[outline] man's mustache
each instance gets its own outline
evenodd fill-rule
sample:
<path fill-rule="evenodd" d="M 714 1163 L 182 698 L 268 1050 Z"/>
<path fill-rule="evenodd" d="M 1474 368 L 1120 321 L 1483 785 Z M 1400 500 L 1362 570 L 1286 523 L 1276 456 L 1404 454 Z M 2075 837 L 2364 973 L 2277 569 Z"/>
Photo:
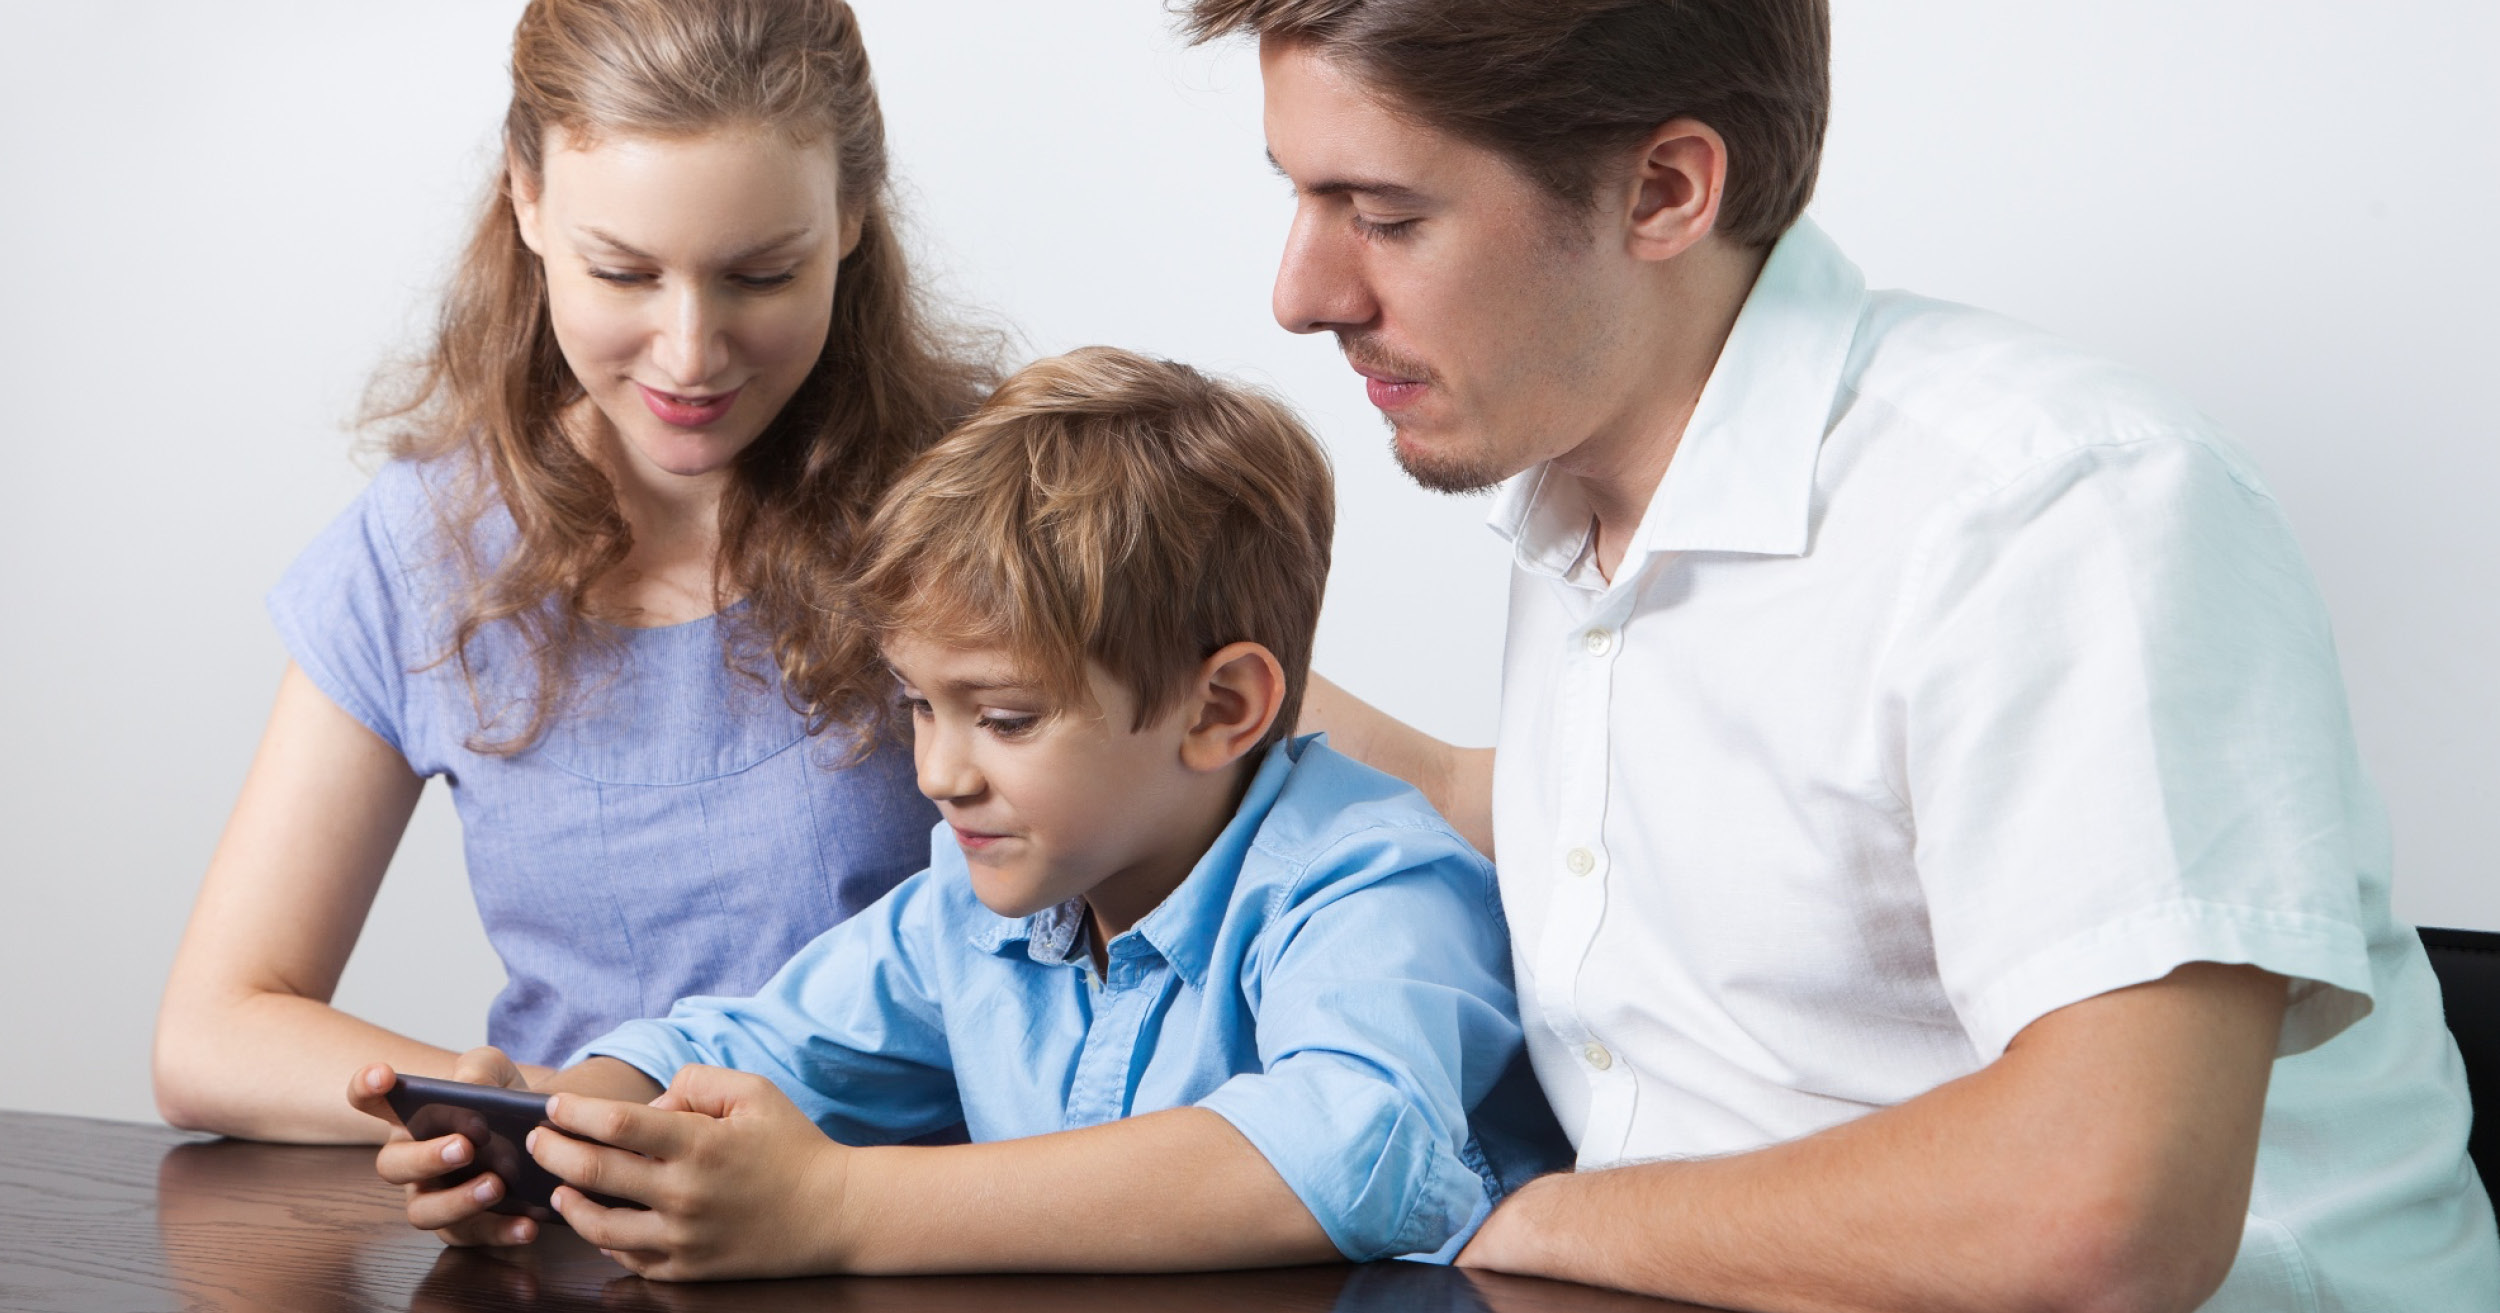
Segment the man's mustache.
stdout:
<path fill-rule="evenodd" d="M 1359 370 L 1393 377 L 1400 380 L 1430 384 L 1438 381 L 1431 369 L 1419 361 L 1404 356 L 1387 347 L 1375 335 L 1338 332 L 1336 336 L 1342 353 L 1350 364 Z"/>

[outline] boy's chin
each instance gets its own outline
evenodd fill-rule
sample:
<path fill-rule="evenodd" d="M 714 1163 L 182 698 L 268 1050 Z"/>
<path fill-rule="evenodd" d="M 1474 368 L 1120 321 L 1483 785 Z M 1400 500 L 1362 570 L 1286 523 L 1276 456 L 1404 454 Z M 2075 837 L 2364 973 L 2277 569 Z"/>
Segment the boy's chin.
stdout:
<path fill-rule="evenodd" d="M 1003 918 L 1019 919 L 1033 915 L 1064 902 L 1065 898 L 1055 898 L 1023 881 L 1003 878 L 994 871 L 985 874 L 980 864 L 972 862 L 972 887 L 977 899 L 990 911 Z"/>

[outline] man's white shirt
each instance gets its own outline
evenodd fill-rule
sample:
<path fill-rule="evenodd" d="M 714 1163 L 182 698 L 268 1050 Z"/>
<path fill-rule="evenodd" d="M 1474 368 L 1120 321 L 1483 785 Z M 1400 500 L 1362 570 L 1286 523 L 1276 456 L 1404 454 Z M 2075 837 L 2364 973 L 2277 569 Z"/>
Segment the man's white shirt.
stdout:
<path fill-rule="evenodd" d="M 2462 1071 L 2419 940 L 2389 913 L 2390 836 L 2354 746 L 2326 615 L 2282 513 L 2244 456 L 2189 407 L 2140 376 L 1997 317 L 1865 286 L 1856 269 L 1806 221 L 1779 243 L 1745 306 L 1671 465 L 1611 582 L 1594 566 L 1590 512 L 1570 477 L 1533 468 L 1505 487 L 1491 521 L 1515 546 L 1494 796 L 1495 844 L 1533 1062 L 1584 1167 L 1754 1150 L 1902 1102 L 1987 1064 L 2040 1015 L 2195 961 L 2256 964 L 2293 981 L 2267 1104 L 2248 1230 L 2215 1310 L 2500 1309 L 2500 1232 L 2464 1150 L 2469 1118 Z"/>

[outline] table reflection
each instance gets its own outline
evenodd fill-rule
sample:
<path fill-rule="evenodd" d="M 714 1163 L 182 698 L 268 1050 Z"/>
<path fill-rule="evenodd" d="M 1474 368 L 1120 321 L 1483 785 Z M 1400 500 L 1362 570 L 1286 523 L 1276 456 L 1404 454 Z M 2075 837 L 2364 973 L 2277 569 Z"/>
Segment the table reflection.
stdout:
<path fill-rule="evenodd" d="M 1040 1313 L 1092 1313 L 1183 1308 L 1225 1313 L 1631 1313 L 1678 1309 L 1685 1306 L 1563 1284 L 1402 1263 L 1173 1275 L 993 1275 L 902 1278 L 838 1278 L 686 1284 L 654 1283 L 635 1277 L 559 1225 L 547 1227 L 540 1242 L 512 1250 L 451 1249 L 405 1225 L 395 1191 L 372 1175 L 370 1149 L 262 1145 L 224 1140 L 173 1146 L 157 1162 L 155 1224 L 166 1272 L 187 1310 L 350 1312 L 358 1311 L 595 1310 L 599 1313 L 726 1313 L 730 1310 L 831 1310 L 837 1313 L 915 1313 L 1008 1307 Z"/>

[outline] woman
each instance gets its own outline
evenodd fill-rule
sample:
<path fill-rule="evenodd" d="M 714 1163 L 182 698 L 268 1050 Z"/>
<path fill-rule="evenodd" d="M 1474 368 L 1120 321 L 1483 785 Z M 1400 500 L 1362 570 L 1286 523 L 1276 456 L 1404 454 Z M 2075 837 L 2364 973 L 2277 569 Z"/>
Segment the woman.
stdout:
<path fill-rule="evenodd" d="M 414 1074 L 449 1074 L 455 1055 L 327 1006 L 425 777 L 450 781 L 484 928 L 510 976 L 489 1017 L 489 1039 L 529 1065 L 560 1062 L 575 1043 L 688 994 L 751 991 L 794 950 L 920 865 L 934 813 L 914 790 L 908 752 L 890 745 L 843 769 L 849 737 L 806 711 L 825 672 L 827 593 L 859 524 L 894 471 L 980 397 L 987 371 L 922 317 L 888 213 L 882 124 L 853 16 L 841 0 L 533 0 L 516 30 L 505 169 L 455 278 L 430 355 L 389 412 L 392 461 L 271 594 L 271 611 L 292 656 L 260 749 L 200 893 L 160 1010 L 155 1056 L 159 1110 L 174 1124 L 272 1140 L 376 1140 L 382 1128 L 339 1099 L 348 1071 L 377 1059 Z"/>

